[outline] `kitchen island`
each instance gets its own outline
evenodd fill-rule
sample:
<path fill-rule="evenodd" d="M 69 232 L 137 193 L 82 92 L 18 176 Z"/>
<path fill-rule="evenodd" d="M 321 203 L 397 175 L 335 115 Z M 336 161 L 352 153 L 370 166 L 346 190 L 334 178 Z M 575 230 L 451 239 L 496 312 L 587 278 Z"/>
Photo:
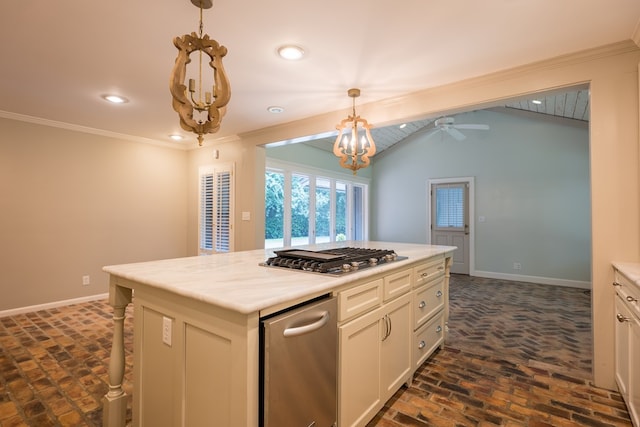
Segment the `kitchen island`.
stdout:
<path fill-rule="evenodd" d="M 393 250 L 404 259 L 336 276 L 295 270 L 263 267 L 259 265 L 274 254 L 271 250 L 259 250 L 182 258 L 104 267 L 110 275 L 109 303 L 114 307 L 114 332 L 109 375 L 110 389 L 104 399 L 104 426 L 125 426 L 126 396 L 122 388 L 124 372 L 124 352 L 123 333 L 125 309 L 134 300 L 133 426 L 258 426 L 259 388 L 259 324 L 260 318 L 324 295 L 338 297 L 338 321 L 341 334 L 339 350 L 338 399 L 348 391 L 347 364 L 357 356 L 351 349 L 347 355 L 349 330 L 360 320 L 383 313 L 388 320 L 392 309 L 404 301 L 411 328 L 406 333 L 420 341 L 399 352 L 408 355 L 409 365 L 389 389 L 396 388 L 409 381 L 418 364 L 436 347 L 443 344 L 448 316 L 448 279 L 453 247 L 383 242 L 362 242 L 352 241 L 304 247 L 313 251 L 345 246 Z M 339 402 L 338 406 L 342 425 L 364 425 L 369 414 L 353 416 Z M 366 408 L 370 412 L 384 404 L 387 398 Z M 380 393 L 378 400 L 388 395 L 388 390 Z M 434 302 L 425 296 L 433 293 Z M 432 335 L 434 346 L 428 343 Z M 429 329 L 432 322 L 435 332 Z"/>

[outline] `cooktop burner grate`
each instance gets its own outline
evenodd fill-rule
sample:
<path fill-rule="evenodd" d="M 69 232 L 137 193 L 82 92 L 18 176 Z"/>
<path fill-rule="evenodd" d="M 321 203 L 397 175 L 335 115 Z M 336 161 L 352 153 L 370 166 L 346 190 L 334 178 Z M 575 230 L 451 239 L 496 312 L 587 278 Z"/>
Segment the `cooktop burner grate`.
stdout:
<path fill-rule="evenodd" d="M 286 268 L 328 274 L 342 274 L 402 259 L 406 259 L 406 257 L 400 257 L 392 250 L 344 247 L 317 251 L 313 251 L 297 249 L 291 249 L 275 251 L 276 256 L 268 259 L 262 264 L 264 266 Z"/>

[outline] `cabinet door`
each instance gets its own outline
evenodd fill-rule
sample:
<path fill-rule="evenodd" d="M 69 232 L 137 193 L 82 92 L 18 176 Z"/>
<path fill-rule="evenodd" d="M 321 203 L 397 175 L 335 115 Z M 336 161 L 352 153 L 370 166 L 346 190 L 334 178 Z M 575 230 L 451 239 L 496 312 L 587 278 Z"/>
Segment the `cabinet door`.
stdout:
<path fill-rule="evenodd" d="M 382 390 L 382 398 L 383 402 L 389 399 L 402 385 L 410 379 L 412 365 L 411 360 L 412 314 L 411 295 L 407 294 L 383 306 L 385 316 L 381 321 L 382 336 L 381 349 L 381 362 L 380 371 Z"/>
<path fill-rule="evenodd" d="M 339 327 L 339 355 L 338 395 L 339 407 L 338 412 L 339 426 L 344 427 L 364 426 L 375 415 L 383 403 L 380 393 L 381 389 L 379 372 L 380 362 L 381 319 L 383 315 L 380 308 L 343 325 Z"/>
<path fill-rule="evenodd" d="M 616 295 L 615 304 L 615 313 L 616 317 L 615 326 L 615 378 L 621 394 L 626 401 L 628 401 L 629 391 L 628 389 L 630 357 L 629 350 L 629 332 L 631 314 L 620 297 Z"/>

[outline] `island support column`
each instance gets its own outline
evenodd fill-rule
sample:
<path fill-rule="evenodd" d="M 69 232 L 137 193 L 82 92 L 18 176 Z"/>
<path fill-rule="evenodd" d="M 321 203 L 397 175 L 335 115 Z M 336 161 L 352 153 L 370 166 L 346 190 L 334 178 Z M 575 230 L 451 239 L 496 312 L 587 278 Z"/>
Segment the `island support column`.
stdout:
<path fill-rule="evenodd" d="M 122 387 L 125 369 L 124 329 L 125 311 L 127 306 L 132 300 L 132 290 L 115 284 L 111 282 L 109 294 L 109 303 L 114 309 L 113 319 L 114 323 L 114 328 L 109 367 L 109 390 L 103 399 L 103 427 L 124 427 L 126 422 L 127 396 Z"/>

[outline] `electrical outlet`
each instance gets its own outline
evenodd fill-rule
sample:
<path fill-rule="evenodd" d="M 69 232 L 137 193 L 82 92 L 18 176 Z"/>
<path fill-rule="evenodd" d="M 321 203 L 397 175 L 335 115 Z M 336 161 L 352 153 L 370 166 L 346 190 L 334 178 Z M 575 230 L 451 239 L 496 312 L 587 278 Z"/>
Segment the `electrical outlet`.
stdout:
<path fill-rule="evenodd" d="M 522 266 L 520 262 L 514 262 L 513 265 L 513 269 L 516 270 L 521 270 Z"/>
<path fill-rule="evenodd" d="M 173 345 L 172 344 L 172 319 L 168 317 L 164 316 L 163 315 L 162 328 L 162 339 L 163 343 L 169 346 Z"/>
<path fill-rule="evenodd" d="M 83 286 L 90 285 L 90 277 L 89 275 L 85 275 L 83 276 L 82 277 L 82 284 Z"/>

